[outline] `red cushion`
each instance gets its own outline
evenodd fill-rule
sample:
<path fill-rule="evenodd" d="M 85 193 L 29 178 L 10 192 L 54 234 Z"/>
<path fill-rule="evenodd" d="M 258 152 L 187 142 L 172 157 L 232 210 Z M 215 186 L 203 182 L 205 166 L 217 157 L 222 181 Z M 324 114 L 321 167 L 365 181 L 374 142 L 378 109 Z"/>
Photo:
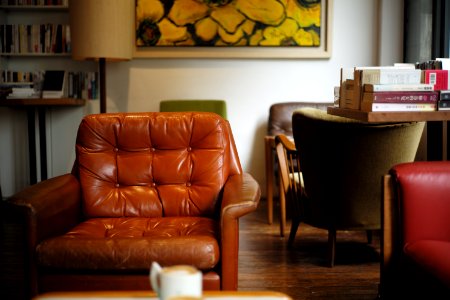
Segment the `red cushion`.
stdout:
<path fill-rule="evenodd" d="M 397 165 L 393 168 L 399 184 L 399 192 L 401 219 L 403 231 L 404 244 L 422 240 L 438 240 L 450 242 L 450 161 L 440 162 L 417 162 Z"/>
<path fill-rule="evenodd" d="M 408 256 L 422 268 L 431 274 L 450 288 L 450 242 L 427 240 L 422 240 L 406 244 L 404 248 L 404 253 Z"/>
<path fill-rule="evenodd" d="M 81 223 L 65 235 L 46 240 L 37 246 L 38 264 L 43 267 L 60 269 L 121 270 L 149 270 L 151 262 L 157 261 L 163 266 L 182 264 L 192 265 L 202 270 L 210 270 L 218 264 L 220 255 L 219 246 L 217 241 L 219 228 L 217 222 L 208 218 L 192 217 L 166 217 L 162 218 L 97 218 Z"/>

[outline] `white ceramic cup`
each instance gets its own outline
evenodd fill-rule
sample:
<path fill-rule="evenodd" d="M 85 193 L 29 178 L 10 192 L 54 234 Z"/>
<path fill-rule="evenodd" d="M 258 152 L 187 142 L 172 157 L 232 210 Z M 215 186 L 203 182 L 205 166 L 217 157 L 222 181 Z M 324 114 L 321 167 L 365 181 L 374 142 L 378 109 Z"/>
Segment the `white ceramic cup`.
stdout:
<path fill-rule="evenodd" d="M 183 296 L 194 297 L 194 299 L 201 299 L 202 293 L 202 273 L 192 266 L 182 265 L 161 268 L 158 263 L 154 262 L 152 265 L 150 273 L 150 280 L 153 290 L 157 293 L 160 300 L 165 300 L 176 299 L 177 296 Z"/>

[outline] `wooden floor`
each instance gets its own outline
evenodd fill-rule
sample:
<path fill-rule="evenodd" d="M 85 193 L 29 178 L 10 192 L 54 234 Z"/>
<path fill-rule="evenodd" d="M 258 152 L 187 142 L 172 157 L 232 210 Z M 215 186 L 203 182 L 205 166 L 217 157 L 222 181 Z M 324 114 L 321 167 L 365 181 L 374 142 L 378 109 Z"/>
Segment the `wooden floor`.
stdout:
<path fill-rule="evenodd" d="M 297 300 L 308 299 L 368 299 L 373 300 L 377 298 L 379 279 L 380 258 L 379 245 L 379 235 L 375 234 L 371 245 L 367 244 L 366 232 L 338 231 L 335 266 L 331 268 L 326 266 L 326 254 L 327 232 L 304 224 L 300 225 L 293 249 L 287 249 L 287 237 L 291 226 L 287 226 L 285 238 L 280 237 L 277 211 L 275 207 L 274 224 L 270 225 L 267 222 L 265 202 L 261 202 L 256 212 L 250 214 L 242 218 L 240 222 L 239 280 L 239 290 L 272 290 L 282 292 Z"/>

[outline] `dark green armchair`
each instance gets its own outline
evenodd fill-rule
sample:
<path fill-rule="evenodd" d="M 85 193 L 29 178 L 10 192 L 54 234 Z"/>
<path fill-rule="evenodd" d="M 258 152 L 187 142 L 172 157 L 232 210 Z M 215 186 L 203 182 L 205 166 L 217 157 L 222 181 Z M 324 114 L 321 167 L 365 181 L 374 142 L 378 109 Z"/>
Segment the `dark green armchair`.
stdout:
<path fill-rule="evenodd" d="M 368 232 L 381 229 L 381 205 L 382 177 L 393 165 L 403 162 L 409 162 L 414 160 L 424 126 L 423 122 L 379 124 L 371 124 L 327 114 L 325 111 L 312 108 L 304 108 L 294 112 L 292 119 L 293 125 L 293 134 L 303 180 L 304 188 L 301 192 L 301 196 L 293 201 L 301 201 L 300 205 L 294 206 L 298 208 L 293 217 L 291 232 L 291 236 L 295 238 L 298 226 L 302 222 L 328 230 L 329 260 L 330 266 L 334 265 L 336 237 L 336 231 L 343 230 L 363 230 Z"/>

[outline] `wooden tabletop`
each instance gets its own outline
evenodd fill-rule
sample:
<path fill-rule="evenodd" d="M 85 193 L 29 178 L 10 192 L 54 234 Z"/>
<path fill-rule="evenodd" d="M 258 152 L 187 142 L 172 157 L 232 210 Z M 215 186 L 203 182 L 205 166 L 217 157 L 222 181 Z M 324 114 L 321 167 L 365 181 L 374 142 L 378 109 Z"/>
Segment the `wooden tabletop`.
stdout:
<path fill-rule="evenodd" d="M 374 123 L 386 123 L 403 122 L 426 121 L 445 121 L 450 120 L 450 111 L 435 111 L 413 112 L 366 112 L 358 110 L 352 109 L 348 109 L 331 106 L 327 108 L 327 113 L 330 114 L 348 118 L 355 119 L 365 122 Z"/>
<path fill-rule="evenodd" d="M 90 299 L 103 300 L 101 299 L 110 300 L 112 299 L 123 300 L 146 299 L 151 300 L 158 300 L 155 293 L 150 291 L 83 291 L 81 292 L 51 292 L 42 294 L 32 299 L 35 300 L 53 300 L 58 299 L 62 300 L 64 299 L 77 300 Z M 203 294 L 202 300 L 227 298 L 225 299 L 229 300 L 235 299 L 240 300 L 293 300 L 288 296 L 280 292 L 266 291 L 205 291 Z"/>

